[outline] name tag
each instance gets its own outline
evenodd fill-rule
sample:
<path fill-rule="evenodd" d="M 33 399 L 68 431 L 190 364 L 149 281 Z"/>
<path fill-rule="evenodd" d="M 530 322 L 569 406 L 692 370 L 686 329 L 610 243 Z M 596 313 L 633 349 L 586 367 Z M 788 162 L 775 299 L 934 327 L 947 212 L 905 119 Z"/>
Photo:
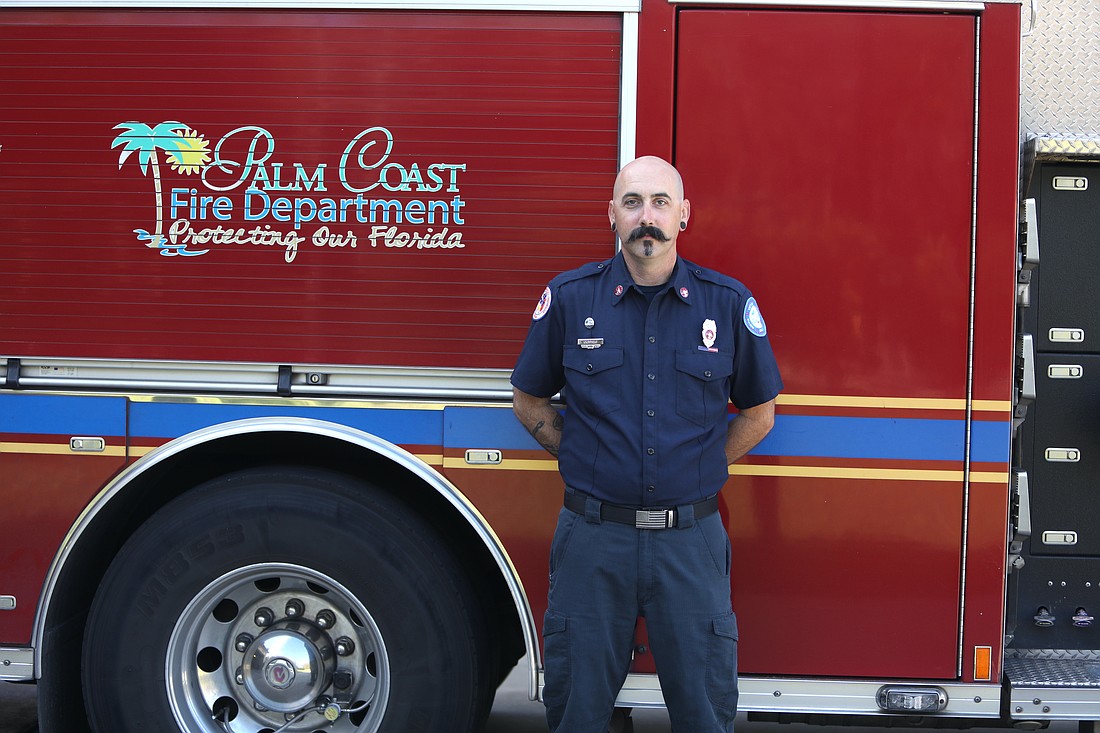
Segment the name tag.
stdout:
<path fill-rule="evenodd" d="M 604 339 L 602 338 L 582 338 L 577 341 L 578 346 L 583 349 L 597 349 L 602 347 Z"/>

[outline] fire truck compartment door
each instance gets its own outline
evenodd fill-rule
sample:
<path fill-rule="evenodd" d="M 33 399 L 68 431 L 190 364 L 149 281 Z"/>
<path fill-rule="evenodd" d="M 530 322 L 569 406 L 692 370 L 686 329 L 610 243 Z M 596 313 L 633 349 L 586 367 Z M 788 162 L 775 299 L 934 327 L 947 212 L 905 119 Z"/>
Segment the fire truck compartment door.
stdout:
<path fill-rule="evenodd" d="M 677 89 L 673 148 L 691 206 L 691 220 L 679 243 L 684 257 L 742 279 L 760 303 L 785 381 L 774 431 L 749 460 L 738 465 L 726 492 L 734 551 L 734 601 L 742 631 L 739 665 L 746 674 L 956 678 L 958 666 L 963 523 L 969 306 L 973 206 L 976 42 L 977 20 L 973 14 L 714 8 L 681 8 L 678 18 Z M 955 405 L 945 413 L 925 406 L 935 400 Z"/>

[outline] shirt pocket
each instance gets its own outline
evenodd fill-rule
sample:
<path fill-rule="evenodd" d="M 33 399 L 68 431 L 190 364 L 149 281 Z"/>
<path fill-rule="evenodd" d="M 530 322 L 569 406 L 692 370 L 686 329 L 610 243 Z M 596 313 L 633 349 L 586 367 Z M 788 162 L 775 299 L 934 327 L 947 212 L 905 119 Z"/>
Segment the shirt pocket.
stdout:
<path fill-rule="evenodd" d="M 731 356 L 718 353 L 697 351 L 693 352 L 676 352 L 676 412 L 683 418 L 701 426 L 709 426 L 728 415 L 729 380 L 733 370 L 733 360 Z"/>
<path fill-rule="evenodd" d="M 563 364 L 567 371 L 567 383 L 570 391 L 569 398 L 573 400 L 576 406 L 591 414 L 604 415 L 621 408 L 623 399 L 623 384 L 622 369 L 624 361 L 624 354 L 621 347 L 602 347 L 598 349 L 584 349 L 577 347 L 569 347 L 564 350 Z"/>

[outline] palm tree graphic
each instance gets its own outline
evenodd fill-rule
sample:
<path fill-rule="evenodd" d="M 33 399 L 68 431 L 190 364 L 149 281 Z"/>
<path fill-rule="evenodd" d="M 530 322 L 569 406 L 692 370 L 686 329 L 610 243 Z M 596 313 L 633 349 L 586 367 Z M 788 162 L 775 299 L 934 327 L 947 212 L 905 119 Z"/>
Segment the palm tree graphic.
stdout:
<path fill-rule="evenodd" d="M 163 200 L 160 165 L 157 150 L 163 150 L 173 169 L 182 174 L 189 175 L 201 171 L 210 159 L 207 141 L 198 133 L 183 123 L 167 121 L 153 127 L 139 122 L 125 122 L 112 128 L 125 130 L 110 144 L 113 149 L 122 146 L 119 162 L 119 169 L 132 154 L 136 152 L 143 176 L 152 168 L 156 206 L 156 227 L 152 234 L 143 229 L 134 229 L 139 241 L 145 241 L 148 247 L 158 248 L 161 254 L 167 256 L 195 256 L 203 254 L 209 250 L 193 251 L 187 250 L 186 245 L 169 244 L 163 232 Z"/>

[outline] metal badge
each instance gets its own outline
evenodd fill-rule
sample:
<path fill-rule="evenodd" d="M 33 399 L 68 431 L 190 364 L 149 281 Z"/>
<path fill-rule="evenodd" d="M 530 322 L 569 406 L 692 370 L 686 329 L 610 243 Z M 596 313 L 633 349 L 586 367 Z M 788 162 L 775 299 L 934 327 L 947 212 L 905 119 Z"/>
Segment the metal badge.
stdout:
<path fill-rule="evenodd" d="M 716 331 L 717 327 L 716 322 L 712 319 L 705 319 L 702 325 L 702 337 L 703 347 L 699 347 L 703 350 L 714 352 L 719 351 L 714 346 L 716 339 Z"/>
<path fill-rule="evenodd" d="M 595 322 L 592 317 L 587 317 L 584 322 L 585 328 L 590 329 L 594 328 Z"/>

